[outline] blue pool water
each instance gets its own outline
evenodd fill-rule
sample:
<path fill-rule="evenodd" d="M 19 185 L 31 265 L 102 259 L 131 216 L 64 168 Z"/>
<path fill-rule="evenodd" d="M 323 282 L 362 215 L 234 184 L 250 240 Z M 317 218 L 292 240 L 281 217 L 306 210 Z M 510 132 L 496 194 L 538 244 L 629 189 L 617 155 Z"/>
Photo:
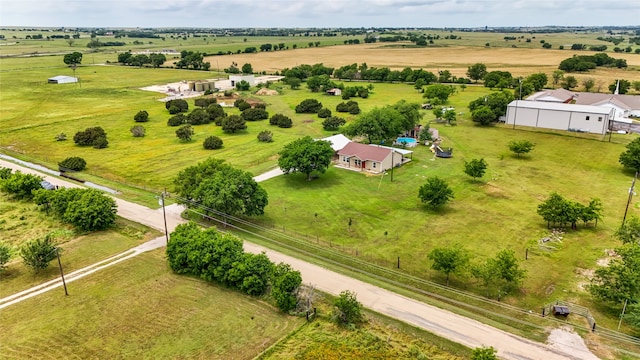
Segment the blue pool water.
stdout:
<path fill-rule="evenodd" d="M 396 143 L 416 143 L 417 141 L 416 139 L 407 137 L 399 137 L 396 139 Z"/>

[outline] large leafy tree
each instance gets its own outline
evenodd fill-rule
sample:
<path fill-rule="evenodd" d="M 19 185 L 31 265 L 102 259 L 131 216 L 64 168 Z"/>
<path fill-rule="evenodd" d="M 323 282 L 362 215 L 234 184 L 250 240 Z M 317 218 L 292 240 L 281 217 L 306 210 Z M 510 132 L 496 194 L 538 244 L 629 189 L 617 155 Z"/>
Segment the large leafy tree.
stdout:
<path fill-rule="evenodd" d="M 182 141 L 185 142 L 191 141 L 192 138 L 195 133 L 194 128 L 190 125 L 183 125 L 175 131 L 177 137 Z"/>
<path fill-rule="evenodd" d="M 421 109 L 421 105 L 417 103 L 411 103 L 404 100 L 400 100 L 400 101 L 391 106 L 391 107 L 399 112 L 403 116 L 403 120 L 400 125 L 401 129 L 405 131 L 409 131 L 415 128 L 419 124 L 422 119 L 424 115 L 420 110 Z"/>
<path fill-rule="evenodd" d="M 232 115 L 223 118 L 221 123 L 222 129 L 225 133 L 234 133 L 238 131 L 244 130 L 247 128 L 245 119 L 239 115 Z"/>
<path fill-rule="evenodd" d="M 449 96 L 455 92 L 455 88 L 451 86 L 440 84 L 435 84 L 426 87 L 422 96 L 429 99 L 437 99 L 443 103 L 447 101 Z"/>
<path fill-rule="evenodd" d="M 485 64 L 481 63 L 476 63 L 476 64 L 469 66 L 466 74 L 469 78 L 473 80 L 477 83 L 477 81 L 484 78 L 484 77 L 487 73 L 487 68 Z"/>
<path fill-rule="evenodd" d="M 589 289 L 590 293 L 595 297 L 601 300 L 618 305 L 622 303 L 626 300 L 631 301 L 637 301 L 640 297 L 640 246 L 633 244 L 628 244 L 616 249 L 617 257 L 613 258 L 606 267 L 600 267 L 595 271 L 595 275 L 592 279 Z"/>
<path fill-rule="evenodd" d="M 13 173 L 9 173 L 6 178 L 0 180 L 0 190 L 18 199 L 33 199 L 32 191 L 42 188 L 41 183 L 43 179 L 42 177 L 30 174 L 25 174 L 19 171 Z"/>
<path fill-rule="evenodd" d="M 427 179 L 427 181 L 424 185 L 420 187 L 418 197 L 424 203 L 433 208 L 439 208 L 445 204 L 454 197 L 453 191 L 444 180 L 436 176 Z"/>
<path fill-rule="evenodd" d="M 211 209 L 231 215 L 242 215 L 251 216 L 264 214 L 264 208 L 268 203 L 268 197 L 266 191 L 255 182 L 251 173 L 234 168 L 227 164 L 223 160 L 211 158 L 181 171 L 174 180 L 175 190 L 180 197 L 177 201 L 188 206 L 195 206 L 199 204 Z"/>
<path fill-rule="evenodd" d="M 490 258 L 472 268 L 472 272 L 473 276 L 481 280 L 486 288 L 488 297 L 492 290 L 497 290 L 498 299 L 505 294 L 509 294 L 518 288 L 526 276 L 526 270 L 521 268 L 513 250 L 507 250 L 506 249 L 497 253 L 494 258 Z"/>
<path fill-rule="evenodd" d="M 514 100 L 513 92 L 503 91 L 498 91 L 485 96 L 480 97 L 473 101 L 469 105 L 469 109 L 472 113 L 472 117 L 473 121 L 481 123 L 483 125 L 487 125 L 498 120 L 500 116 L 505 115 L 509 103 Z M 486 111 L 487 107 L 492 113 L 491 115 Z M 480 109 L 483 112 L 477 113 Z"/>
<path fill-rule="evenodd" d="M 640 219 L 636 216 L 631 216 L 616 230 L 615 235 L 623 244 L 635 244 L 640 246 Z"/>
<path fill-rule="evenodd" d="M 45 237 L 32 240 L 24 244 L 20 249 L 20 254 L 23 259 L 24 263 L 36 273 L 47 268 L 49 264 L 56 256 L 56 251 L 58 251 L 50 235 L 43 236 Z"/>
<path fill-rule="evenodd" d="M 324 173 L 331 163 L 334 152 L 329 142 L 321 140 L 317 141 L 308 136 L 296 140 L 288 144 L 280 151 L 278 164 L 285 174 L 300 172 L 307 175 L 307 180 L 311 180 L 311 173 L 315 171 Z"/>
<path fill-rule="evenodd" d="M 619 162 L 626 168 L 638 172 L 640 171 L 640 138 L 636 138 L 628 144 L 626 146 L 627 150 L 619 155 Z"/>
<path fill-rule="evenodd" d="M 369 143 L 376 142 L 385 142 L 391 139 L 395 139 L 403 130 L 403 124 L 406 124 L 407 118 L 397 110 L 390 106 L 380 108 L 375 108 L 368 112 L 361 115 L 347 127 L 345 132 L 350 135 L 356 135 L 365 136 Z"/>
<path fill-rule="evenodd" d="M 93 231 L 106 229 L 115 223 L 117 211 L 117 206 L 115 200 L 99 191 L 94 189 L 85 189 L 79 198 L 67 204 L 67 208 L 63 216 L 63 220 L 73 225 L 77 228 L 83 231 Z"/>
<path fill-rule="evenodd" d="M 433 261 L 431 268 L 446 274 L 446 284 L 449 285 L 450 274 L 459 274 L 465 269 L 469 262 L 470 257 L 467 251 L 460 246 L 456 246 L 435 248 L 428 254 L 428 258 Z"/>
<path fill-rule="evenodd" d="M 65 54 L 63 58 L 63 62 L 67 65 L 77 65 L 81 64 L 83 54 L 79 52 L 72 52 L 74 53 Z"/>
<path fill-rule="evenodd" d="M 465 167 L 464 172 L 468 175 L 472 177 L 473 179 L 480 178 L 485 174 L 487 168 L 487 164 L 485 160 L 481 158 L 482 159 L 473 159 L 467 163 L 465 160 Z"/>

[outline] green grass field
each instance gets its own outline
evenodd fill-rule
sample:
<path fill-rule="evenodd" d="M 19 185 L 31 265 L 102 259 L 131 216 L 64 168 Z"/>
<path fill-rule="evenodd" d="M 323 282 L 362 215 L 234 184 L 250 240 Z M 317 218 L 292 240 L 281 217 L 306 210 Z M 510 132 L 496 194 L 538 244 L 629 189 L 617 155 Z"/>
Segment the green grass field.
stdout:
<path fill-rule="evenodd" d="M 70 297 L 65 297 L 61 291 L 51 291 L 2 310 L 3 340 L 0 344 L 0 352 L 3 358 L 14 359 L 51 357 L 64 358 L 71 356 L 82 358 L 128 358 L 167 359 L 171 358 L 250 359 L 299 326 L 304 320 L 284 315 L 259 299 L 251 298 L 233 291 L 195 279 L 174 274 L 169 270 L 162 249 L 134 258 L 69 284 Z"/>
<path fill-rule="evenodd" d="M 14 250 L 13 258 L 7 265 L 6 271 L 0 274 L 0 297 L 4 297 L 60 276 L 56 262 L 52 262 L 48 268 L 37 274 L 23 264 L 18 248 L 24 243 L 30 240 L 38 238 L 50 233 L 54 234 L 55 242 L 62 248 L 61 260 L 64 271 L 68 273 L 105 259 L 134 247 L 146 241 L 161 235 L 159 232 L 121 218 L 117 219 L 116 225 L 113 229 L 86 234 L 78 234 L 68 225 L 60 222 L 37 209 L 37 205 L 27 202 L 20 202 L 8 199 L 4 193 L 0 193 L 0 211 L 2 215 L 0 222 L 0 241 L 10 245 Z"/>

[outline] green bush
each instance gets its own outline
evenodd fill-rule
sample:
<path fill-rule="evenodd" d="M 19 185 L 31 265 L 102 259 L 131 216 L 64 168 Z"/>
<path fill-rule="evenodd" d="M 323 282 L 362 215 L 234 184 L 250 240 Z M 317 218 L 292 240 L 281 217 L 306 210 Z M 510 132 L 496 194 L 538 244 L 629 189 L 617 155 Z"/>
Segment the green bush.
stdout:
<path fill-rule="evenodd" d="M 83 158 L 77 157 L 69 157 L 58 163 L 58 165 L 61 171 L 63 170 L 81 171 L 85 169 L 86 167 L 86 162 Z"/>
<path fill-rule="evenodd" d="M 213 149 L 218 149 L 222 148 L 223 144 L 223 140 L 216 136 L 209 136 L 204 140 L 203 145 L 204 149 L 210 150 Z"/>
<path fill-rule="evenodd" d="M 272 142 L 273 140 L 273 134 L 271 131 L 265 130 L 263 131 L 262 131 L 258 134 L 257 138 L 259 142 Z"/>
<path fill-rule="evenodd" d="M 141 111 L 139 111 L 134 117 L 135 122 L 147 122 L 148 120 L 149 115 L 147 111 L 143 110 Z"/>
<path fill-rule="evenodd" d="M 326 108 L 323 108 L 318 111 L 318 117 L 323 118 L 329 118 L 332 114 L 330 109 Z"/>

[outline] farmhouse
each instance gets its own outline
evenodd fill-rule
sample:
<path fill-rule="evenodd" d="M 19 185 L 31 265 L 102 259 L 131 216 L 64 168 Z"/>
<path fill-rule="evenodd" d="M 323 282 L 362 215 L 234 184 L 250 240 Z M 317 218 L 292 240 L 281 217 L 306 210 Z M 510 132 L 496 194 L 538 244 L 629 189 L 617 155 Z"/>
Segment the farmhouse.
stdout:
<path fill-rule="evenodd" d="M 376 173 L 380 173 L 394 166 L 399 166 L 408 160 L 404 155 L 413 153 L 410 151 L 374 145 L 367 145 L 353 142 L 349 142 L 345 147 L 338 151 L 338 166 L 354 170 Z"/>
<path fill-rule="evenodd" d="M 54 77 L 48 78 L 48 83 L 51 84 L 56 84 L 73 83 L 77 83 L 78 79 L 75 77 L 69 76 L 59 75 Z"/>
<path fill-rule="evenodd" d="M 231 87 L 235 87 L 238 82 L 244 81 L 248 82 L 252 87 L 256 85 L 256 80 L 254 75 L 231 75 L 230 74 L 229 79 L 231 82 Z"/>
<path fill-rule="evenodd" d="M 636 96 L 623 94 L 611 94 L 583 92 L 573 92 L 563 89 L 556 89 L 554 90 L 546 90 L 535 93 L 526 98 L 527 101 L 551 102 L 558 103 L 568 103 L 580 105 L 585 105 L 605 107 L 616 110 L 611 120 L 619 122 L 628 123 L 632 122 L 631 117 L 640 117 L 640 96 Z"/>
<path fill-rule="evenodd" d="M 509 124 L 559 130 L 563 130 L 601 134 L 605 134 L 609 128 L 609 124 L 613 117 L 614 109 L 600 106 L 570 104 L 553 102 L 519 100 L 515 100 L 508 105 L 506 119 L 506 123 Z"/>

